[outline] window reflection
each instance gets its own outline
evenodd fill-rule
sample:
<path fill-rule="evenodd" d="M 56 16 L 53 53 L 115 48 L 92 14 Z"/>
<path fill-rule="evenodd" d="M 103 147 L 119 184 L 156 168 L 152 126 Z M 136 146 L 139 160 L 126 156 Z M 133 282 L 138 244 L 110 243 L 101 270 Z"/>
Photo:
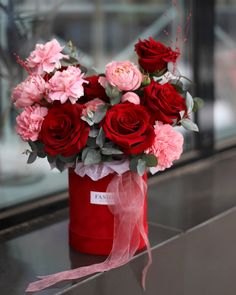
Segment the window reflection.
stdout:
<path fill-rule="evenodd" d="M 236 6 L 235 1 L 224 1 L 216 0 L 216 14 L 215 37 L 215 94 L 216 98 L 215 109 L 215 132 L 216 140 L 219 141 L 236 135 L 236 100 L 235 96 L 236 90 L 236 35 L 235 28 Z"/>

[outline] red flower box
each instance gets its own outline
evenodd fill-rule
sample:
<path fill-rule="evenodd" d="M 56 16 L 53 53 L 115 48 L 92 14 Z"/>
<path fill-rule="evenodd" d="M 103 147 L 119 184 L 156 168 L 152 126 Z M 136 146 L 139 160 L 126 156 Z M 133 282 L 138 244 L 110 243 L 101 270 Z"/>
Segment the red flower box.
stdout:
<path fill-rule="evenodd" d="M 106 192 L 107 187 L 115 174 L 111 174 L 99 180 L 94 181 L 88 176 L 81 177 L 74 172 L 73 169 L 69 169 L 69 178 L 70 212 L 69 235 L 69 241 L 71 246 L 77 250 L 84 253 L 100 255 L 109 255 L 112 249 L 114 228 L 114 216 L 110 211 L 108 205 L 95 204 L 91 204 L 91 192 Z M 148 232 L 147 217 L 147 197 L 146 195 L 144 205 L 144 218 L 143 222 L 146 233 Z M 142 249 L 146 246 L 141 236 L 136 238 L 140 238 L 140 244 L 138 250 Z M 146 175 L 143 177 L 146 182 L 147 178 Z M 104 194 L 100 197 L 104 196 Z"/>

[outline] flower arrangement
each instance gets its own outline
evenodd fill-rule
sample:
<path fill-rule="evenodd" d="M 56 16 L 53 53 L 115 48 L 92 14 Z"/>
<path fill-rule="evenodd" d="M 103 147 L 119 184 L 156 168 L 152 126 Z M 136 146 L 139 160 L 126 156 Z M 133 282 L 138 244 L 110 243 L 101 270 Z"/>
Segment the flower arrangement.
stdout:
<path fill-rule="evenodd" d="M 25 61 L 18 59 L 28 73 L 26 80 L 16 86 L 12 93 L 12 97 L 15 107 L 23 110 L 16 118 L 17 125 L 16 130 L 22 139 L 30 144 L 31 150 L 27 150 L 28 158 L 28 163 L 32 163 L 38 157 L 47 159 L 52 167 L 57 167 L 61 171 L 69 167 L 77 167 L 77 171 L 85 166 L 99 164 L 110 163 L 116 161 L 127 162 L 130 170 L 143 175 L 148 167 L 154 173 L 170 167 L 174 161 L 180 157 L 183 149 L 183 136 L 173 127 L 182 125 L 186 129 L 198 131 L 196 124 L 191 121 L 190 116 L 191 112 L 196 111 L 200 103 L 198 98 L 193 99 L 183 83 L 183 77 L 175 74 L 176 70 L 176 62 L 180 54 L 178 50 L 174 50 L 150 38 L 146 40 L 139 40 L 135 46 L 135 50 L 137 54 L 139 67 L 130 61 L 113 61 L 106 65 L 105 72 L 101 74 L 93 73 L 80 64 L 75 48 L 70 41 L 68 46 L 70 54 L 63 54 L 63 48 L 56 39 L 43 44 L 37 44 L 35 49 Z"/>
<path fill-rule="evenodd" d="M 180 156 L 183 150 L 184 136 L 173 127 L 180 126 L 198 132 L 198 127 L 190 118 L 191 113 L 197 110 L 201 103 L 200 99 L 192 97 L 184 85 L 182 76 L 177 74 L 176 63 L 180 53 L 178 49 L 174 50 L 151 38 L 147 40 L 139 40 L 135 46 L 139 67 L 130 61 L 113 61 L 106 65 L 104 74 L 93 73 L 80 64 L 76 51 L 72 43 L 68 44 L 69 54 L 62 53 L 63 48 L 55 39 L 44 44 L 37 44 L 35 49 L 24 62 L 18 57 L 18 61 L 26 70 L 29 76 L 13 90 L 12 97 L 15 107 L 23 110 L 16 118 L 16 130 L 22 139 L 30 144 L 31 150 L 27 150 L 29 164 L 34 162 L 37 157 L 46 158 L 52 167 L 62 170 L 69 168 L 70 219 L 69 233 L 71 246 L 83 252 L 97 254 L 110 254 L 104 262 L 42 277 L 28 286 L 27 292 L 37 292 L 62 281 L 73 280 L 98 272 L 107 271 L 129 262 L 137 251 L 147 247 L 149 262 L 143 270 L 142 284 L 145 288 L 145 279 L 148 267 L 151 263 L 151 250 L 147 235 L 146 202 L 147 185 L 145 172 L 149 169 L 153 173 L 169 168 Z M 99 203 L 95 197 L 105 198 L 106 202 Z M 104 209 L 93 204 L 107 205 Z"/>

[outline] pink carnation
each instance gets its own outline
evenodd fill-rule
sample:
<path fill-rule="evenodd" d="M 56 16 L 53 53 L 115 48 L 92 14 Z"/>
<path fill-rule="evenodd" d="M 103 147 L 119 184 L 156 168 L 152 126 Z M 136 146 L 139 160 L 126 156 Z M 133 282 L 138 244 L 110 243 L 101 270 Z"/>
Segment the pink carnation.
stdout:
<path fill-rule="evenodd" d="M 53 71 L 53 70 L 61 67 L 60 59 L 64 58 L 68 58 L 68 56 L 61 53 L 63 49 L 55 38 L 45 44 L 37 44 L 34 51 L 32 51 L 30 55 L 27 59 L 27 63 L 30 68 L 36 73 L 40 75 L 41 75 L 46 72 L 49 73 Z"/>
<path fill-rule="evenodd" d="M 113 86 L 115 86 L 120 90 L 126 90 L 124 91 L 134 90 L 140 87 L 142 80 L 142 75 L 138 68 L 134 64 L 129 61 L 125 61 L 117 62 L 113 61 L 106 66 L 106 73 L 105 71 L 107 81 Z"/>
<path fill-rule="evenodd" d="M 155 137 L 153 145 L 145 152 L 149 154 L 153 154 L 157 157 L 158 161 L 158 165 L 155 167 L 150 169 L 151 173 L 155 173 L 158 171 L 162 171 L 172 166 L 174 160 L 178 160 L 183 151 L 183 142 L 184 140 L 182 134 L 176 131 L 171 125 L 156 121 L 154 127 L 155 133 Z"/>
<path fill-rule="evenodd" d="M 128 92 L 124 94 L 121 98 L 121 102 L 126 102 L 126 101 L 130 102 L 134 104 L 140 104 L 140 99 L 138 95 L 136 93 L 132 92 Z"/>
<path fill-rule="evenodd" d="M 53 76 L 48 82 L 47 89 L 48 87 L 48 97 L 50 101 L 54 101 L 58 100 L 59 101 L 63 104 L 64 103 L 69 99 L 73 105 L 76 102 L 80 97 L 84 95 L 84 89 L 82 84 L 85 83 L 89 83 L 89 82 L 83 79 L 83 74 L 84 75 L 78 67 L 70 66 L 65 70 L 61 71 L 57 71 Z"/>
<path fill-rule="evenodd" d="M 36 102 L 38 102 L 43 98 L 45 90 L 45 83 L 44 79 L 40 76 L 36 75 L 31 75 L 33 76 L 30 76 L 24 81 L 16 86 L 13 90 L 12 95 L 12 99 L 14 103 L 17 108 L 23 108 L 31 105 Z"/>
<path fill-rule="evenodd" d="M 19 115 L 17 116 L 16 120 L 17 124 L 16 128 L 16 132 L 21 136 L 22 140 L 26 141 L 30 140 L 35 142 L 38 138 L 39 133 L 41 129 L 42 123 L 44 119 L 48 112 L 48 109 L 44 107 L 36 106 L 29 106 L 31 107 L 26 107 L 23 112 Z"/>

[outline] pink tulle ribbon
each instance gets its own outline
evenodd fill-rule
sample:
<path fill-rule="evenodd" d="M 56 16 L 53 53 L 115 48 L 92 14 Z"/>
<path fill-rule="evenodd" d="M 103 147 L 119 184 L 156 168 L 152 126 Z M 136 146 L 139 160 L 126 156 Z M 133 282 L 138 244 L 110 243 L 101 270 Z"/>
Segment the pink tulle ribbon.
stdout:
<path fill-rule="evenodd" d="M 152 261 L 150 246 L 148 238 L 143 225 L 143 208 L 147 189 L 145 180 L 136 173 L 130 172 L 123 173 L 125 174 L 115 176 L 108 186 L 107 192 L 112 192 L 114 197 L 114 204 L 108 206 L 114 215 L 114 236 L 112 249 L 110 254 L 104 262 L 82 267 L 75 269 L 61 272 L 46 276 L 39 277 L 40 280 L 30 283 L 26 291 L 27 292 L 36 292 L 52 286 L 60 282 L 78 279 L 98 272 L 103 272 L 123 265 L 129 262 L 135 254 L 139 246 L 140 240 L 137 236 L 141 236 L 146 244 L 148 253 L 148 262 L 143 270 L 142 277 L 142 285 L 145 290 L 145 283 L 147 271 Z"/>

